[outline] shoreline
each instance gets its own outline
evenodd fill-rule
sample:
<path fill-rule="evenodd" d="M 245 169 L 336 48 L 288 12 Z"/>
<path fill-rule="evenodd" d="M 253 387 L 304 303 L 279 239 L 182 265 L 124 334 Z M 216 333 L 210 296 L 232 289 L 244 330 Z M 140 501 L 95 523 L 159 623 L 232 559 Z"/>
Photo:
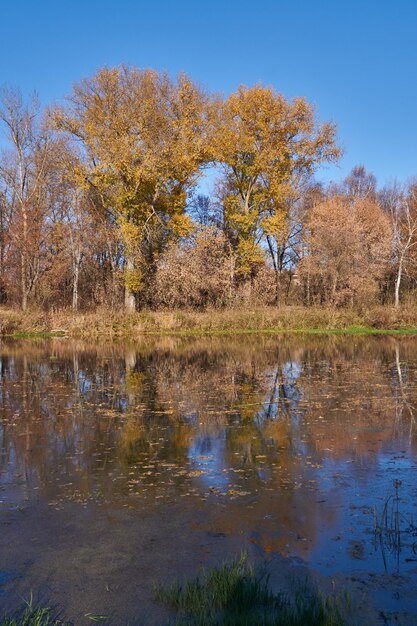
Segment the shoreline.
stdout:
<path fill-rule="evenodd" d="M 178 336 L 189 337 L 249 335 L 280 335 L 287 334 L 310 335 L 417 335 L 417 309 L 410 307 L 399 308 L 379 307 L 363 312 L 347 309 L 288 307 L 277 308 L 270 307 L 247 310 L 232 309 L 203 311 L 182 310 L 170 311 L 143 311 L 127 314 L 123 311 L 99 310 L 95 312 L 79 312 L 65 311 L 50 313 L 39 311 L 23 312 L 19 310 L 0 308 L 0 337 L 5 338 L 20 339 L 62 337 L 81 339 L 104 339 L 109 340 L 134 339 L 146 336 Z"/>
<path fill-rule="evenodd" d="M 255 335 L 304 335 L 343 336 L 379 336 L 383 335 L 410 336 L 417 335 L 417 328 L 389 329 L 377 329 L 369 327 L 364 327 L 360 328 L 354 327 L 349 327 L 342 329 L 336 328 L 286 329 L 273 328 L 269 329 L 242 329 L 216 330 L 206 331 L 202 330 L 184 331 L 144 331 L 134 337 L 150 337 L 197 337 Z M 19 332 L 1 335 L 1 339 L 30 339 L 71 338 L 78 339 L 99 338 L 98 336 L 80 335 L 76 335 L 59 331 L 60 332 Z M 130 334 L 115 334 L 110 339 L 114 340 L 131 338 Z"/>

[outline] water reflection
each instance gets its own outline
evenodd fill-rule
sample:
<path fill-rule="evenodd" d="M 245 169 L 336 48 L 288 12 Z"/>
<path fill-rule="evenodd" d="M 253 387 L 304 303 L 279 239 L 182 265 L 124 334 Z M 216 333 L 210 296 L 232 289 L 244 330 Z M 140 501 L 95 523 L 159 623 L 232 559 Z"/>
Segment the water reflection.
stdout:
<path fill-rule="evenodd" d="M 401 505 L 406 518 L 415 518 L 416 450 L 415 423 L 417 344 L 415 338 L 348 338 L 246 337 L 242 339 L 152 339 L 137 345 L 88 346 L 67 340 L 2 344 L 0 359 L 0 481 L 3 506 L 19 506 L 40 499 L 61 510 L 69 500 L 87 506 L 136 508 L 191 503 L 197 512 L 194 526 L 218 533 L 241 535 L 263 554 L 276 552 L 301 556 L 325 571 L 390 567 L 389 556 L 382 559 L 372 539 L 374 506 L 381 510 L 395 480 L 401 479 Z M 403 568 L 413 565 L 405 540 Z"/>

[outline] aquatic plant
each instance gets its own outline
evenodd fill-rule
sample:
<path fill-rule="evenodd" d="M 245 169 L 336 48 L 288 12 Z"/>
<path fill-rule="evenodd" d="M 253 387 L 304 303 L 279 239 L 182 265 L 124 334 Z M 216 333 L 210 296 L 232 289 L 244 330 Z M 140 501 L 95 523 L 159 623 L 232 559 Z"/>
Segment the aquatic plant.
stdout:
<path fill-rule="evenodd" d="M 375 506 L 373 507 L 374 523 L 374 532 L 375 538 L 379 543 L 385 567 L 387 571 L 386 551 L 393 553 L 397 562 L 397 568 L 399 568 L 399 557 L 402 546 L 402 537 L 405 535 L 415 535 L 417 528 L 411 520 L 407 519 L 400 510 L 400 501 L 399 490 L 402 484 L 401 480 L 394 480 L 393 483 L 395 493 L 389 495 L 385 501 L 381 514 L 379 516 Z M 415 544 L 413 544 L 413 550 L 415 553 Z"/>
<path fill-rule="evenodd" d="M 155 597 L 177 612 L 176 624 L 188 624 L 196 626 L 292 626 L 341 626 L 345 623 L 336 599 L 323 597 L 318 590 L 307 583 L 297 585 L 295 593 L 291 596 L 284 593 L 273 593 L 268 584 L 268 577 L 265 571 L 258 571 L 247 562 L 247 556 L 243 553 L 240 558 L 230 563 L 223 563 L 216 567 L 205 570 L 196 579 L 186 579 L 182 582 L 175 582 L 167 588 L 159 586 L 155 588 Z"/>
<path fill-rule="evenodd" d="M 65 622 L 53 617 L 49 607 L 35 607 L 33 604 L 32 594 L 30 599 L 25 602 L 21 611 L 17 616 L 11 617 L 3 616 L 5 617 L 0 617 L 0 626 L 64 626 Z"/>

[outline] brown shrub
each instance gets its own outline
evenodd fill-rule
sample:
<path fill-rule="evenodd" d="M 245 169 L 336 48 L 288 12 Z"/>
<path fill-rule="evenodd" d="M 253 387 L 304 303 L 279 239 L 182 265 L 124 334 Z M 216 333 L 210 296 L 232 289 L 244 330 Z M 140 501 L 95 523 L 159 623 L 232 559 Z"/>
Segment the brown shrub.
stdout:
<path fill-rule="evenodd" d="M 193 237 L 186 241 L 182 241 L 171 244 L 159 260 L 152 288 L 152 302 L 155 307 L 163 308 L 188 307 L 203 308 L 207 306 L 223 306 L 230 299 L 232 288 L 232 276 L 231 259 L 225 252 L 226 244 L 223 232 L 213 227 L 206 227 L 197 231 Z"/>
<path fill-rule="evenodd" d="M 308 223 L 308 234 L 307 238 L 308 254 L 300 263 L 300 274 L 308 286 L 313 301 L 338 305 L 355 304 L 375 301 L 378 292 L 379 284 L 387 269 L 392 245 L 392 234 L 388 218 L 377 202 L 364 198 L 359 198 L 352 201 L 345 197 L 336 196 L 314 207 L 311 211 Z"/>

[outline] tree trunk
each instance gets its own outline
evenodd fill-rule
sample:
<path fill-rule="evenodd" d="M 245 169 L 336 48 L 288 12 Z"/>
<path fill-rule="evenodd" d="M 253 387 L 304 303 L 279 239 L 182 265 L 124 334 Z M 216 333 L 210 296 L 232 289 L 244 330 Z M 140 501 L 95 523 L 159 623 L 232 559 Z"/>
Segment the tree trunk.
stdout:
<path fill-rule="evenodd" d="M 78 309 L 78 294 L 79 276 L 80 262 L 80 258 L 78 257 L 74 260 L 74 264 L 73 268 L 74 272 L 73 277 L 73 282 L 72 303 L 72 308 L 75 313 Z"/>
<path fill-rule="evenodd" d="M 230 249 L 230 265 L 229 282 L 230 280 L 229 287 L 229 297 L 230 301 L 232 301 L 234 293 L 235 273 L 235 259 L 232 251 Z"/>
<path fill-rule="evenodd" d="M 126 286 L 125 288 L 125 307 L 126 311 L 131 312 L 135 312 L 136 308 L 136 302 L 134 293 L 130 291 Z"/>
<path fill-rule="evenodd" d="M 287 305 L 288 304 L 289 296 L 290 291 L 293 279 L 293 273 L 290 269 L 288 276 L 287 286 L 285 294 L 285 305 Z"/>
<path fill-rule="evenodd" d="M 275 272 L 275 302 L 276 306 L 280 307 L 281 303 L 281 273 L 279 269 L 276 269 Z"/>
<path fill-rule="evenodd" d="M 22 310 L 26 312 L 27 306 L 27 297 L 28 293 L 27 282 L 27 250 L 28 228 L 28 220 L 26 207 L 23 203 L 22 209 L 23 229 L 22 235 L 21 268 L 21 278 L 22 300 Z"/>
<path fill-rule="evenodd" d="M 21 252 L 21 278 L 22 306 L 22 310 L 25 311 L 27 310 L 27 297 L 26 276 L 26 272 L 27 270 L 26 265 L 26 257 L 25 252 Z"/>
<path fill-rule="evenodd" d="M 275 295 L 274 297 L 275 303 L 278 307 L 280 305 L 281 287 L 281 277 L 280 273 L 278 253 L 276 259 L 275 253 L 271 239 L 271 237 L 267 235 L 266 237 L 275 275 Z"/>
<path fill-rule="evenodd" d="M 109 260 L 111 271 L 111 308 L 113 309 L 116 301 L 117 283 L 116 268 L 116 264 L 115 260 L 113 256 L 113 252 L 110 240 L 107 234 L 106 237 L 106 243 Z"/>
<path fill-rule="evenodd" d="M 136 312 L 136 301 L 134 292 L 130 290 L 126 284 L 125 287 L 125 308 L 127 312 Z M 128 271 L 134 269 L 134 265 L 133 260 L 129 257 L 127 257 L 126 262 L 126 268 Z"/>
<path fill-rule="evenodd" d="M 400 286 L 402 277 L 403 263 L 403 259 L 401 256 L 400 260 L 396 279 L 395 286 L 395 307 L 398 307 L 400 302 L 399 299 Z"/>

